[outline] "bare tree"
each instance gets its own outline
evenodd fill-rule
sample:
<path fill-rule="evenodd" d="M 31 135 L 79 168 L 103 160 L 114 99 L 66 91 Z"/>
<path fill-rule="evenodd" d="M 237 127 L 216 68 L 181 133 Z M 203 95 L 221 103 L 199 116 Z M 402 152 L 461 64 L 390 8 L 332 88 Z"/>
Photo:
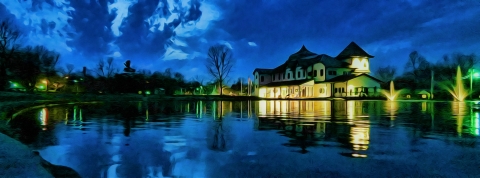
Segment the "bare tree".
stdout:
<path fill-rule="evenodd" d="M 381 80 L 385 82 L 387 82 L 393 80 L 395 76 L 396 72 L 396 68 L 389 65 L 390 66 L 383 67 L 379 67 L 376 72 L 376 76 Z"/>
<path fill-rule="evenodd" d="M 199 78 L 201 77 L 197 75 L 193 78 L 193 81 L 198 82 L 202 87 L 203 85 L 204 78 L 203 80 L 203 78 Z"/>
<path fill-rule="evenodd" d="M 9 66 L 14 54 L 19 47 L 16 43 L 17 40 L 20 36 L 20 31 L 14 27 L 12 27 L 11 22 L 7 20 L 1 22 L 0 27 L 0 90 L 5 88 L 5 84 L 7 83 L 7 70 L 8 66 Z"/>
<path fill-rule="evenodd" d="M 71 75 L 74 69 L 74 65 L 72 64 L 66 64 L 66 75 L 69 76 Z"/>
<path fill-rule="evenodd" d="M 407 63 L 405 67 L 405 75 L 411 78 L 412 79 L 412 83 L 410 86 L 412 90 L 413 90 L 417 89 L 418 85 L 425 85 L 430 80 L 431 74 L 431 70 L 432 70 L 429 62 L 422 56 L 416 51 L 414 51 L 409 54 L 409 57 Z"/>
<path fill-rule="evenodd" d="M 113 77 L 114 73 L 115 73 L 115 69 L 113 65 L 113 60 L 115 59 L 111 57 L 107 59 L 107 64 L 106 68 L 107 72 L 107 78 Z"/>
<path fill-rule="evenodd" d="M 413 75 L 413 77 L 417 78 L 424 69 L 428 67 L 429 64 L 427 60 L 416 51 L 414 51 L 410 53 L 409 56 L 405 69 Z"/>
<path fill-rule="evenodd" d="M 216 45 L 211 47 L 210 47 L 208 51 L 208 58 L 206 64 L 207 69 L 210 75 L 214 77 L 218 82 L 219 87 L 220 91 L 220 95 L 223 95 L 223 83 L 224 81 L 228 76 L 234 64 L 233 54 L 232 53 L 231 49 L 224 45 Z"/>
<path fill-rule="evenodd" d="M 117 70 L 114 68 L 113 63 L 114 58 L 108 58 L 106 63 L 105 65 L 105 61 L 101 59 L 97 65 L 97 71 L 96 71 L 99 76 L 107 78 L 113 77 L 113 76 Z"/>
<path fill-rule="evenodd" d="M 49 83 L 53 83 L 49 80 L 51 80 L 51 77 L 56 75 L 57 74 L 57 70 L 55 68 L 57 63 L 58 63 L 60 56 L 60 54 L 50 51 L 46 50 L 46 48 L 38 48 L 38 50 L 43 51 L 45 52 L 39 52 L 44 54 L 41 57 L 42 68 L 44 75 L 45 73 L 46 81 L 46 91 L 48 91 L 48 89 Z"/>
<path fill-rule="evenodd" d="M 105 71 L 104 66 L 105 68 L 105 63 L 102 58 L 98 63 L 97 66 L 97 71 L 96 71 L 99 76 L 104 77 L 105 77 Z"/>

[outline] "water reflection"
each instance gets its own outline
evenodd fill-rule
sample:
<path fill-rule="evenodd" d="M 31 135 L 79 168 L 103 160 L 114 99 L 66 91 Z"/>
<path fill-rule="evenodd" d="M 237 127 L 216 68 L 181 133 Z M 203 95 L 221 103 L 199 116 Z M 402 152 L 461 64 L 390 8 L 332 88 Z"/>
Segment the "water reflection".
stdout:
<path fill-rule="evenodd" d="M 422 149 L 422 140 L 426 138 L 444 140 L 452 140 L 459 145 L 475 145 L 479 134 L 479 113 L 473 111 L 468 102 L 424 102 L 372 101 L 343 101 L 269 100 L 267 101 L 192 101 L 109 103 L 92 105 L 70 105 L 58 107 L 47 107 L 21 115 L 11 122 L 12 127 L 19 128 L 22 141 L 41 151 L 42 156 L 53 163 L 72 167 L 85 177 L 160 177 L 164 176 L 207 177 L 207 167 L 223 167 L 227 165 L 240 169 L 267 161 L 281 161 L 280 158 L 299 159 L 304 155 L 328 156 L 335 160 L 343 160 L 334 156 L 354 158 L 377 159 L 385 152 L 398 152 L 404 147 L 417 152 Z M 394 145 L 405 136 L 410 140 L 404 145 Z M 386 146 L 385 150 L 378 150 Z"/>

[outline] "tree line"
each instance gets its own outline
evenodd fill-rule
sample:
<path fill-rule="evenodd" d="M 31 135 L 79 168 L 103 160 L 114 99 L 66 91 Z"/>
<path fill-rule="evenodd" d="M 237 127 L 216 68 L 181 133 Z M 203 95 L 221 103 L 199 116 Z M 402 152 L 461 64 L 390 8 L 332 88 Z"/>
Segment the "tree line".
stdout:
<path fill-rule="evenodd" d="M 442 59 L 435 62 L 431 62 L 418 52 L 413 50 L 408 56 L 408 60 L 404 65 L 404 70 L 402 74 L 397 75 L 397 67 L 391 66 L 379 67 L 375 73 L 376 77 L 385 82 L 383 88 L 389 89 L 389 81 L 394 81 L 395 87 L 397 89 L 407 89 L 413 91 L 419 89 L 430 89 L 432 82 L 431 83 L 433 73 L 434 85 L 434 92 L 437 93 L 436 97 L 448 97 L 447 92 L 440 86 L 447 84 L 452 84 L 456 81 L 457 66 L 460 67 L 465 87 L 470 87 L 469 78 L 470 73 L 479 61 L 478 57 L 474 54 L 469 54 L 455 53 L 443 55 Z M 472 83 L 475 86 L 480 86 L 480 81 Z M 474 90 L 474 95 L 478 95 L 480 93 Z"/>
<path fill-rule="evenodd" d="M 207 94 L 212 93 L 214 89 L 219 93 L 223 93 L 223 85 L 229 75 L 234 63 L 232 51 L 224 45 L 214 45 L 209 48 L 205 65 L 207 70 L 214 80 L 209 82 L 204 82 L 201 78 L 197 76 L 187 81 L 184 75 L 169 68 L 162 72 L 157 71 L 153 72 L 146 70 L 139 70 L 135 72 L 125 72 L 114 65 L 114 58 L 100 59 L 96 65 L 90 68 L 83 66 L 76 66 L 72 64 L 67 64 L 63 67 L 58 65 L 60 57 L 59 53 L 48 49 L 43 46 L 23 46 L 19 44 L 19 40 L 22 36 L 21 31 L 17 28 L 8 20 L 3 20 L 0 25 L 0 90 L 6 90 L 11 89 L 12 85 L 17 85 L 28 92 L 32 92 L 40 90 L 49 91 L 80 92 L 125 93 L 136 93 L 139 91 L 154 91 L 161 88 L 166 95 L 179 94 Z M 82 72 L 75 72 L 76 68 Z"/>

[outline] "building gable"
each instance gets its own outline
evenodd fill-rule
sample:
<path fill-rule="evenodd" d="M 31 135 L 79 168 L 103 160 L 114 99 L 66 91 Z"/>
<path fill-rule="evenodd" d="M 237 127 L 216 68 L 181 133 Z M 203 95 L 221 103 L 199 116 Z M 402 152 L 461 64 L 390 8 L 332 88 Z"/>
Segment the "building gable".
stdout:
<path fill-rule="evenodd" d="M 375 57 L 371 55 L 366 52 L 359 46 L 354 42 L 352 41 L 344 50 L 340 52 L 338 56 L 335 58 L 340 59 L 344 59 L 354 57 L 358 57 L 358 56 L 371 58 Z"/>

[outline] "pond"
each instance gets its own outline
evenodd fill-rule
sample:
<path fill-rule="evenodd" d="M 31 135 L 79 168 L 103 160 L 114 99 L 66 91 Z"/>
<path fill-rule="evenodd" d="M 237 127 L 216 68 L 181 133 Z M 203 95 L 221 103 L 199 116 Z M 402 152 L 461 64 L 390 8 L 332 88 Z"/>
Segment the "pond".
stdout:
<path fill-rule="evenodd" d="M 84 177 L 350 177 L 354 176 L 365 177 L 430 177 L 434 176 L 455 177 L 473 177 L 479 175 L 480 152 L 478 148 L 479 138 L 479 113 L 472 107 L 473 103 L 469 102 L 399 101 L 303 101 L 290 100 L 270 101 L 197 101 L 117 102 L 97 104 L 70 105 L 49 107 L 32 110 L 24 113 L 10 122 L 13 128 L 17 128 L 22 142 L 39 151 L 42 157 L 51 163 L 71 167 Z"/>

